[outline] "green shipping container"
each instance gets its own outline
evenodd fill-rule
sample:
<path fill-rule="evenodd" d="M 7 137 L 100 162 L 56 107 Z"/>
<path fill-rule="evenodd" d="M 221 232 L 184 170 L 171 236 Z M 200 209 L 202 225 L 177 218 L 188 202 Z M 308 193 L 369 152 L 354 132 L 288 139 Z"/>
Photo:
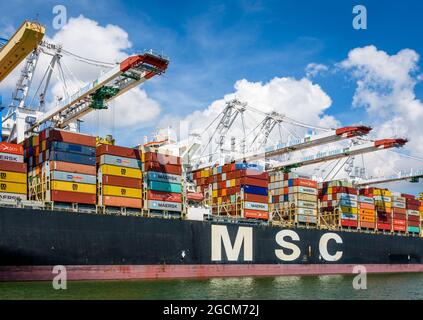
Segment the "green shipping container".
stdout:
<path fill-rule="evenodd" d="M 421 232 L 420 231 L 420 228 L 418 227 L 409 226 L 408 228 L 408 232 L 417 233 Z"/>
<path fill-rule="evenodd" d="M 148 189 L 152 190 L 165 192 L 180 193 L 182 192 L 182 188 L 180 184 L 176 184 L 163 182 L 155 181 L 149 181 L 147 185 Z"/>

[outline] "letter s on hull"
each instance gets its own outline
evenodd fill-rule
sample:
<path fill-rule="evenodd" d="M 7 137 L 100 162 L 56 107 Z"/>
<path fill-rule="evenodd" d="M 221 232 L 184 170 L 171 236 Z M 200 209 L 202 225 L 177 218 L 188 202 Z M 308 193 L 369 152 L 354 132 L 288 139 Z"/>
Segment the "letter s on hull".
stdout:
<path fill-rule="evenodd" d="M 341 244 L 343 243 L 342 239 L 338 234 L 334 233 L 324 233 L 320 239 L 319 244 L 319 249 L 321 257 L 325 260 L 329 262 L 334 262 L 340 260 L 344 252 L 340 251 L 336 251 L 335 254 L 331 255 L 328 251 L 328 244 L 329 240 L 334 240 L 336 243 Z"/>
<path fill-rule="evenodd" d="M 299 236 L 295 231 L 291 230 L 281 230 L 283 231 L 279 231 L 276 235 L 276 240 L 277 244 L 286 249 L 288 249 L 292 250 L 292 254 L 285 254 L 284 250 L 282 249 L 277 249 L 275 250 L 275 254 L 280 260 L 285 261 L 293 261 L 299 258 L 301 254 L 300 248 L 296 245 L 292 243 L 288 242 L 283 239 L 290 236 L 291 240 L 298 241 L 300 240 Z"/>

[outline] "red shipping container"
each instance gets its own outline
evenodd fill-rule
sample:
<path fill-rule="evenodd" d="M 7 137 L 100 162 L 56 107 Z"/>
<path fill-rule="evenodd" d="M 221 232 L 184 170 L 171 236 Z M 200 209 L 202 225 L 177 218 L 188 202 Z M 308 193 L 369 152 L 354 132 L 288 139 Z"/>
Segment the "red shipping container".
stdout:
<path fill-rule="evenodd" d="M 261 180 L 248 177 L 245 177 L 238 180 L 241 180 L 236 184 L 239 185 L 246 185 L 257 186 L 265 188 L 269 188 L 268 187 L 269 184 L 267 180 Z"/>
<path fill-rule="evenodd" d="M 405 197 L 407 199 L 415 199 L 415 196 L 410 194 L 401 194 L 401 197 Z"/>
<path fill-rule="evenodd" d="M 244 217 L 246 218 L 259 219 L 268 220 L 269 218 L 269 213 L 265 211 L 255 210 L 245 209 L 244 212 Z"/>
<path fill-rule="evenodd" d="M 420 217 L 419 216 L 409 215 L 408 216 L 408 221 L 414 221 L 418 222 L 420 221 Z"/>
<path fill-rule="evenodd" d="M 176 193 L 170 193 L 157 191 L 149 190 L 147 192 L 147 200 L 165 201 L 168 202 L 178 202 L 178 203 L 182 202 L 182 194 Z"/>
<path fill-rule="evenodd" d="M 418 221 L 408 221 L 407 225 L 408 223 L 408 227 L 409 226 L 419 227 L 420 226 L 420 222 Z"/>
<path fill-rule="evenodd" d="M 91 136 L 82 134 L 65 131 L 54 129 L 46 129 L 49 130 L 48 133 L 45 134 L 48 135 L 47 141 L 58 141 L 75 144 L 88 146 L 95 147 L 96 145 L 96 137 Z"/>
<path fill-rule="evenodd" d="M 359 205 L 360 209 L 375 210 L 375 206 L 373 204 L 365 203 L 360 202 Z"/>
<path fill-rule="evenodd" d="M 65 162 L 57 161 L 50 161 L 49 164 L 50 167 L 50 171 L 62 171 L 67 172 L 84 174 L 91 175 L 96 175 L 96 167 L 94 166 L 79 164 Z"/>
<path fill-rule="evenodd" d="M 104 206 L 122 207 L 140 209 L 142 208 L 142 201 L 141 199 L 112 196 L 103 196 L 102 201 Z"/>
<path fill-rule="evenodd" d="M 242 169 L 235 172 L 239 173 L 239 177 L 250 177 L 256 179 L 264 180 L 268 181 L 269 180 L 269 176 L 267 172 L 265 172 L 249 169 Z"/>
<path fill-rule="evenodd" d="M 418 211 L 419 209 L 419 204 L 407 204 L 406 206 L 407 210 L 414 210 Z"/>
<path fill-rule="evenodd" d="M 181 175 L 182 174 L 182 170 L 181 166 L 173 165 L 160 165 L 159 163 L 155 162 L 145 162 L 145 166 L 144 170 L 147 171 L 155 171 L 172 174 L 179 175 Z"/>
<path fill-rule="evenodd" d="M 362 221 L 361 220 L 360 225 L 363 228 L 367 228 L 374 229 L 375 227 L 375 223 L 373 222 L 366 222 Z"/>
<path fill-rule="evenodd" d="M 393 215 L 393 219 L 406 220 L 407 217 L 406 214 L 402 214 L 394 213 Z"/>
<path fill-rule="evenodd" d="M 146 154 L 145 152 L 145 161 L 157 162 L 163 165 L 169 165 L 167 164 L 174 165 L 181 165 L 181 158 L 175 156 L 158 153 L 151 152 L 147 152 Z"/>
<path fill-rule="evenodd" d="M 140 189 L 142 188 L 142 183 L 141 179 L 132 178 L 128 177 L 115 176 L 107 175 L 103 175 L 102 178 L 102 184 L 105 185 L 117 186 L 122 187 Z"/>
<path fill-rule="evenodd" d="M 96 195 L 94 194 L 79 193 L 77 192 L 64 191 L 52 190 L 51 193 L 51 201 L 60 202 L 74 203 L 95 205 L 96 203 Z"/>
<path fill-rule="evenodd" d="M 137 159 L 141 161 L 141 152 L 140 150 L 131 148 L 104 144 L 96 148 L 96 156 L 100 156 L 104 154 L 112 155 L 120 157 L 123 157 Z"/>
<path fill-rule="evenodd" d="M 306 179 L 302 179 L 299 178 L 295 179 L 294 180 L 294 186 L 299 186 L 313 188 L 317 189 L 317 181 L 310 180 Z"/>
<path fill-rule="evenodd" d="M 406 214 L 406 209 L 400 208 L 392 208 L 392 212 L 395 214 Z"/>
<path fill-rule="evenodd" d="M 332 187 L 332 193 L 344 193 L 349 194 L 358 195 L 358 190 L 354 188 L 346 187 Z M 322 190 L 321 188 L 320 190 Z"/>
<path fill-rule="evenodd" d="M 406 220 L 402 220 L 394 219 L 393 222 L 394 225 L 401 226 L 406 226 Z"/>
<path fill-rule="evenodd" d="M 394 223 L 393 228 L 394 231 L 398 231 L 405 232 L 406 230 L 406 226 L 404 225 L 395 225 Z"/>
<path fill-rule="evenodd" d="M 22 155 L 23 157 L 23 146 L 19 144 L 13 144 L 5 142 L 0 142 L 0 153 L 5 153 L 9 154 Z"/>
<path fill-rule="evenodd" d="M 254 194 L 244 193 L 244 200 L 248 202 L 269 203 L 268 202 L 268 196 L 256 195 Z M 277 199 L 279 200 L 279 196 Z"/>
<path fill-rule="evenodd" d="M 391 230 L 391 224 L 383 223 L 377 223 L 377 229 L 382 230 Z"/>
<path fill-rule="evenodd" d="M 341 226 L 348 227 L 357 227 L 358 225 L 358 221 L 351 220 L 341 219 Z"/>
<path fill-rule="evenodd" d="M 15 172 L 22 173 L 26 173 L 27 171 L 27 167 L 26 163 L 20 163 L 8 161 L 4 161 L 0 160 L 0 170 Z"/>

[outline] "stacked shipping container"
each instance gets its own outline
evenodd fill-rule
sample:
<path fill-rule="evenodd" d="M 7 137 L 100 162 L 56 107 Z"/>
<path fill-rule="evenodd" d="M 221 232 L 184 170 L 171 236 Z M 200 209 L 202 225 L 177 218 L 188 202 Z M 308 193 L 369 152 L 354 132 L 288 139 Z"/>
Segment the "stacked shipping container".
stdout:
<path fill-rule="evenodd" d="M 376 188 L 369 188 L 360 190 L 360 194 L 373 198 L 375 202 L 376 218 L 376 229 L 381 230 L 390 231 L 392 227 L 392 194 L 389 190 Z"/>
<path fill-rule="evenodd" d="M 401 195 L 400 193 L 392 192 L 392 230 L 395 231 L 406 232 L 407 230 L 407 224 L 406 203 L 406 198 L 402 196 Z"/>
<path fill-rule="evenodd" d="M 217 167 L 203 169 L 193 172 L 193 179 L 197 186 L 197 191 L 207 195 L 207 191 L 212 193 L 207 196 L 211 197 L 212 214 L 219 215 L 227 215 L 251 219 L 257 219 L 268 220 L 269 216 L 268 195 L 268 173 L 264 172 L 260 166 L 254 164 L 240 163 L 232 163 Z"/>
<path fill-rule="evenodd" d="M 182 204 L 183 200 L 182 193 L 182 173 L 181 158 L 176 156 L 153 152 L 146 152 L 144 158 L 144 167 L 145 171 L 144 178 L 145 197 L 144 208 L 149 210 L 160 211 L 166 211 L 174 213 L 181 213 L 183 209 Z"/>
<path fill-rule="evenodd" d="M 403 197 L 405 197 L 406 203 L 405 202 L 406 207 L 407 223 L 407 230 L 409 233 L 418 234 L 420 233 L 420 211 L 419 213 L 420 205 L 420 201 L 413 196 L 414 195 L 402 194 Z"/>
<path fill-rule="evenodd" d="M 376 214 L 374 200 L 372 197 L 364 196 L 365 195 L 360 195 L 358 196 L 359 224 L 360 228 L 365 229 L 375 229 L 376 225 Z"/>
<path fill-rule="evenodd" d="M 114 207 L 127 208 L 142 209 L 142 153 L 136 149 L 104 144 L 97 147 L 96 152 L 98 187 L 98 205 L 105 207 Z"/>
<path fill-rule="evenodd" d="M 270 180 L 269 187 L 269 194 L 270 212 L 275 216 L 279 215 L 283 218 L 287 217 L 290 222 L 300 223 L 317 224 L 318 222 L 317 193 L 317 182 L 312 180 L 309 176 L 304 176 L 294 173 L 272 172 L 268 175 Z"/>
<path fill-rule="evenodd" d="M 26 139 L 24 143 L 25 151 L 25 157 L 29 167 L 29 172 L 28 176 L 29 184 L 29 196 L 31 200 L 51 202 L 72 203 L 96 205 L 96 178 L 95 155 L 95 138 L 90 136 L 54 129 L 46 129 L 39 134 Z"/>
<path fill-rule="evenodd" d="M 340 181 L 334 181 L 319 183 L 319 191 L 320 211 L 322 215 L 328 217 L 332 216 L 332 221 L 337 221 L 339 226 L 344 227 L 349 227 L 358 228 L 358 191 L 354 188 L 350 182 L 338 180 Z"/>
<path fill-rule="evenodd" d="M 0 200 L 13 201 L 27 200 L 27 167 L 24 161 L 23 153 L 24 155 L 23 146 L 4 142 L 0 142 Z"/>

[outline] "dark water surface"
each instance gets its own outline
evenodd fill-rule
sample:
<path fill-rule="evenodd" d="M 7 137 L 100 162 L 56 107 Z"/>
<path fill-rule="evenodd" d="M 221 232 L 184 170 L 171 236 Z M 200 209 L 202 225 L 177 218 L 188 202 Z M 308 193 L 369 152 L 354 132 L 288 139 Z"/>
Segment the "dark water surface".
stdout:
<path fill-rule="evenodd" d="M 0 299 L 143 299 L 423 299 L 423 274 L 387 274 L 383 275 L 367 275 L 367 290 L 355 290 L 352 284 L 354 276 L 283 277 L 261 278 L 246 277 L 242 278 L 220 278 L 197 280 L 160 280 L 138 281 L 81 281 L 67 282 L 67 290 L 54 290 L 51 282 L 0 283 Z"/>

